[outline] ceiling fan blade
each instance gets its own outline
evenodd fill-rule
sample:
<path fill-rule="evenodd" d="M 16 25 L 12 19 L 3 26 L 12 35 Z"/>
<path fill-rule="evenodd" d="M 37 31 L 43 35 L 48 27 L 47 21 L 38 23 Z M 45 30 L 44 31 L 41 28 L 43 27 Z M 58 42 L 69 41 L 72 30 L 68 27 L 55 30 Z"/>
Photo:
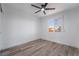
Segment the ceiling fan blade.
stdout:
<path fill-rule="evenodd" d="M 31 6 L 41 9 L 41 8 L 35 5 L 31 4 Z"/>
<path fill-rule="evenodd" d="M 34 13 L 37 13 L 41 11 L 42 10 L 39 10 Z"/>
<path fill-rule="evenodd" d="M 45 10 L 55 10 L 55 8 L 45 8 Z"/>
<path fill-rule="evenodd" d="M 47 12 L 43 11 L 44 15 L 46 15 L 46 13 Z"/>
<path fill-rule="evenodd" d="M 49 3 L 45 3 L 44 7 L 46 7 L 48 4 Z"/>
<path fill-rule="evenodd" d="M 1 4 L 0 5 L 0 11 L 3 12 Z"/>

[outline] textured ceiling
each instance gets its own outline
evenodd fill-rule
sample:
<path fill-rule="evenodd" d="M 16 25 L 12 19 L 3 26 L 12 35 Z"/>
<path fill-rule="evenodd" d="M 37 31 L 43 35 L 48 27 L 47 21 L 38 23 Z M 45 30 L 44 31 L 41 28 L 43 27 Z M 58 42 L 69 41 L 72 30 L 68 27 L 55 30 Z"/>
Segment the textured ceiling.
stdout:
<path fill-rule="evenodd" d="M 46 11 L 46 15 L 44 15 L 42 11 L 36 14 L 33 13 L 35 12 L 40 9 L 30 6 L 32 5 L 30 4 L 33 4 L 41 7 L 41 3 L 4 3 L 6 4 L 2 4 L 4 11 L 4 12 L 13 13 L 18 13 L 29 14 L 37 17 L 41 17 L 51 15 L 65 10 L 76 7 L 79 7 L 79 4 L 77 3 L 50 3 L 46 6 L 49 8 L 57 8 L 54 10 L 48 10 Z M 43 4 L 43 3 L 42 2 L 42 4 Z"/>
<path fill-rule="evenodd" d="M 49 15 L 53 14 L 66 10 L 76 7 L 79 7 L 79 4 L 73 3 L 50 3 L 46 6 L 49 8 L 57 8 L 54 10 L 47 10 L 46 12 L 46 16 Z M 34 15 L 41 16 L 45 16 L 42 11 L 36 14 Z M 41 4 L 33 4 L 36 5 L 41 6 Z M 34 8 L 33 6 L 34 11 L 33 9 L 34 12 L 35 10 L 36 9 L 37 11 L 37 8 Z"/>

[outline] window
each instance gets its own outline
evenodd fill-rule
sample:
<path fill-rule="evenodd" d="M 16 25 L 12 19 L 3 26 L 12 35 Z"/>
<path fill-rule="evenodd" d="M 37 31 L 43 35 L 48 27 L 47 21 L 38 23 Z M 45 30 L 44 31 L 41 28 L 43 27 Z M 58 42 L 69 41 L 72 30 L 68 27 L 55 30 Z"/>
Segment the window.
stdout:
<path fill-rule="evenodd" d="M 64 27 L 63 22 L 63 18 L 58 18 L 54 19 L 48 20 L 48 32 L 62 32 L 63 30 L 63 25 Z"/>

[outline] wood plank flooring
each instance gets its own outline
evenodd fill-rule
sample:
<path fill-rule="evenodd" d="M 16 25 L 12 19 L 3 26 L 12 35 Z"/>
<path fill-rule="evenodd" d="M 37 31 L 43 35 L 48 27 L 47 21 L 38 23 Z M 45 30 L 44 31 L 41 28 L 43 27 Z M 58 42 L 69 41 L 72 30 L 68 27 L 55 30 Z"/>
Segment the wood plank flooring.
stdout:
<path fill-rule="evenodd" d="M 28 43 L 22 44 L 22 45 L 11 48 L 5 49 L 7 50 L 0 51 L 0 56 L 79 56 L 79 49 L 77 48 L 72 47 L 60 44 L 53 42 L 52 42 L 45 40 L 40 39 L 38 40 L 32 41 Z"/>

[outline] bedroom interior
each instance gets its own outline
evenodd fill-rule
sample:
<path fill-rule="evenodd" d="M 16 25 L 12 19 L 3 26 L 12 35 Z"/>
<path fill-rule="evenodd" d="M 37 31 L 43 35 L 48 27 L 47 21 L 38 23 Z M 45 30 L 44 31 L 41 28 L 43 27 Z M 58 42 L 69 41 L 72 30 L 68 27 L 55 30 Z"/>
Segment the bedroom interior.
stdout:
<path fill-rule="evenodd" d="M 79 26 L 78 27 L 79 23 L 79 3 L 0 3 L 0 56 L 79 56 Z"/>

